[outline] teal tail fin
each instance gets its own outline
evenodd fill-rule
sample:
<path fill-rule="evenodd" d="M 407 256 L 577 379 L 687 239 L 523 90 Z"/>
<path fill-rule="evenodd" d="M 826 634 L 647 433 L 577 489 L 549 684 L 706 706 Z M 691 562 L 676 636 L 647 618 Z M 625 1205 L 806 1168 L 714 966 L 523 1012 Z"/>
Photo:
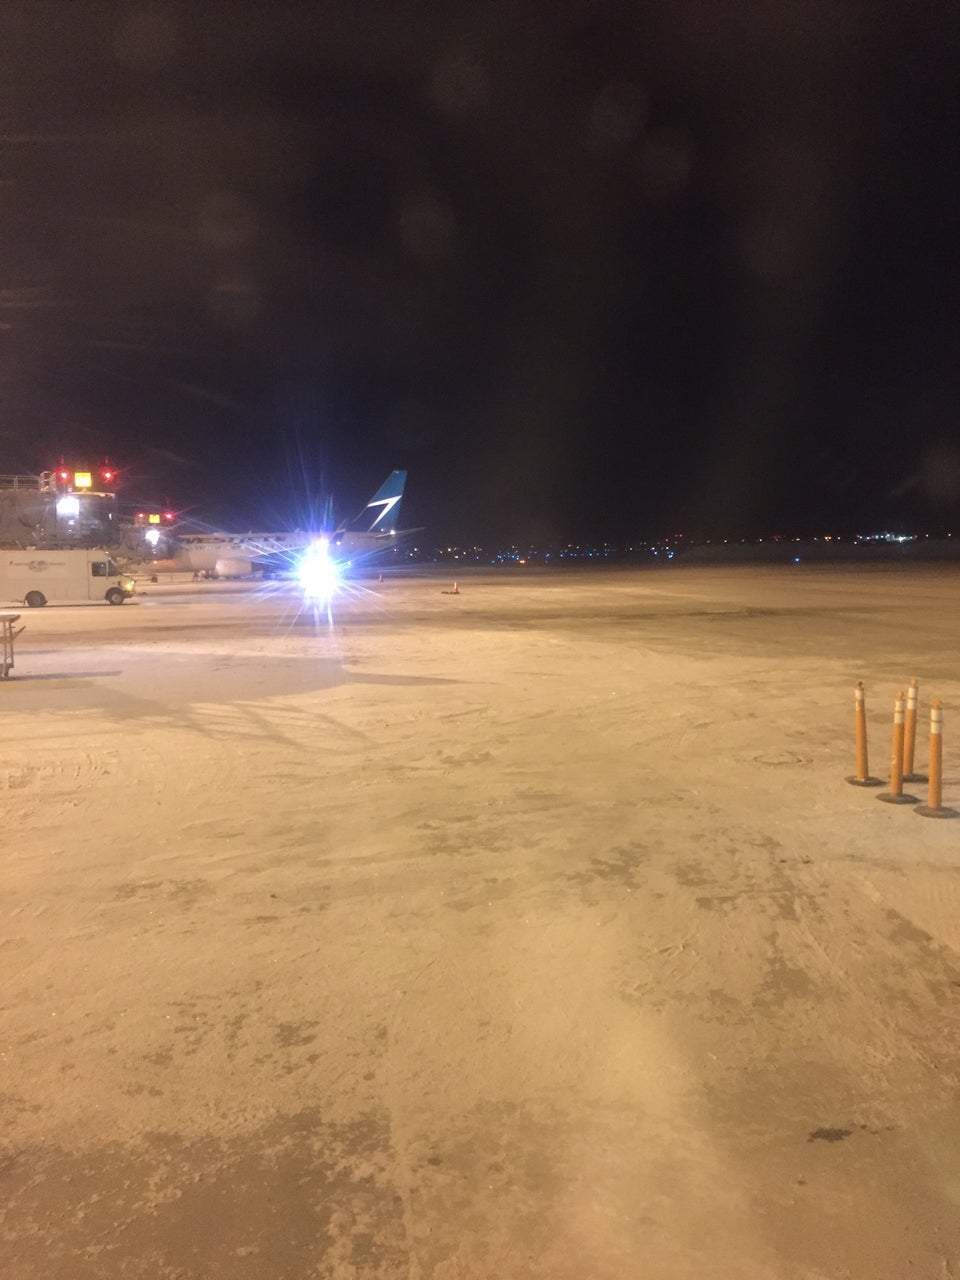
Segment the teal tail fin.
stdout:
<path fill-rule="evenodd" d="M 406 470 L 395 470 L 389 475 L 354 523 L 355 528 L 373 532 L 386 532 L 394 530 L 397 525 L 400 504 L 407 476 Z"/>

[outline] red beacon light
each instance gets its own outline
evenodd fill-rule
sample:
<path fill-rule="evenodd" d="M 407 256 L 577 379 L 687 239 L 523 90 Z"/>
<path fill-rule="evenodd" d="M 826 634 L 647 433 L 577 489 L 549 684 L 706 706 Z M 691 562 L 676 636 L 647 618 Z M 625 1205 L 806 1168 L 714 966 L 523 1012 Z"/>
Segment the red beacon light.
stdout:
<path fill-rule="evenodd" d="M 175 513 L 170 511 L 165 511 L 163 514 L 163 520 L 170 522 L 175 519 Z"/>
<path fill-rule="evenodd" d="M 56 474 L 58 479 L 64 483 L 69 482 L 71 475 L 70 471 L 64 467 L 60 467 Z"/>
<path fill-rule="evenodd" d="M 103 481 L 107 483 L 113 482 L 116 478 L 117 474 L 115 470 L 109 467 L 106 467 L 101 470 L 100 474 Z"/>

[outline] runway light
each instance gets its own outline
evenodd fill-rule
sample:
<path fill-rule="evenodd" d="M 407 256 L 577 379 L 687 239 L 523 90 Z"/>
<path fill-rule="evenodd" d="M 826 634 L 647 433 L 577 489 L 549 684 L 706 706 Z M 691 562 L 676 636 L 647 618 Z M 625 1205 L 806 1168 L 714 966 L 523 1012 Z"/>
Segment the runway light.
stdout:
<path fill-rule="evenodd" d="M 297 572 L 298 581 L 305 595 L 311 599 L 327 601 L 331 598 L 337 587 L 339 575 L 339 568 L 336 562 L 329 554 L 329 542 L 325 539 L 321 539 L 307 547 L 299 560 Z"/>

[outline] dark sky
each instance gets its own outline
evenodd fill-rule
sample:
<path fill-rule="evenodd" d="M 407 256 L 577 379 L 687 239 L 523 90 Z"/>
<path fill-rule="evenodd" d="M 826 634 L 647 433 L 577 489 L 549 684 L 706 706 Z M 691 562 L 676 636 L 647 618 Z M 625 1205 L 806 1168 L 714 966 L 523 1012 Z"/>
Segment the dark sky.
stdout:
<path fill-rule="evenodd" d="M 427 526 L 434 541 L 504 538 L 632 538 L 679 530 L 699 536 L 852 529 L 877 523 L 960 529 L 960 250 L 960 6 L 937 0 L 548 3 L 273 2 L 7 3 L 0 19 L 0 425 L 4 472 L 35 471 L 61 455 L 123 463 L 130 485 L 229 526 L 301 524 L 309 505 L 332 493 L 338 515 L 353 512 L 393 466 L 410 468 L 405 521 Z"/>

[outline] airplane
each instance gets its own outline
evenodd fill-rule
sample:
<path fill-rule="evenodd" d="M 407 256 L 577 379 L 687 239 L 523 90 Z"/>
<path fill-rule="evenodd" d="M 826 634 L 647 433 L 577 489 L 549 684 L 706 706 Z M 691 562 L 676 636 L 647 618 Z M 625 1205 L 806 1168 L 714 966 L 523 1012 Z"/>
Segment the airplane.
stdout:
<path fill-rule="evenodd" d="M 344 522 L 332 533 L 306 531 L 233 534 L 182 534 L 178 536 L 178 551 L 174 559 L 177 567 L 210 577 L 232 578 L 292 569 L 298 554 L 318 545 L 325 547 L 325 554 L 340 570 L 395 546 L 400 539 L 417 530 L 397 530 L 396 522 L 407 476 L 406 470 L 394 470 L 354 520 Z"/>

